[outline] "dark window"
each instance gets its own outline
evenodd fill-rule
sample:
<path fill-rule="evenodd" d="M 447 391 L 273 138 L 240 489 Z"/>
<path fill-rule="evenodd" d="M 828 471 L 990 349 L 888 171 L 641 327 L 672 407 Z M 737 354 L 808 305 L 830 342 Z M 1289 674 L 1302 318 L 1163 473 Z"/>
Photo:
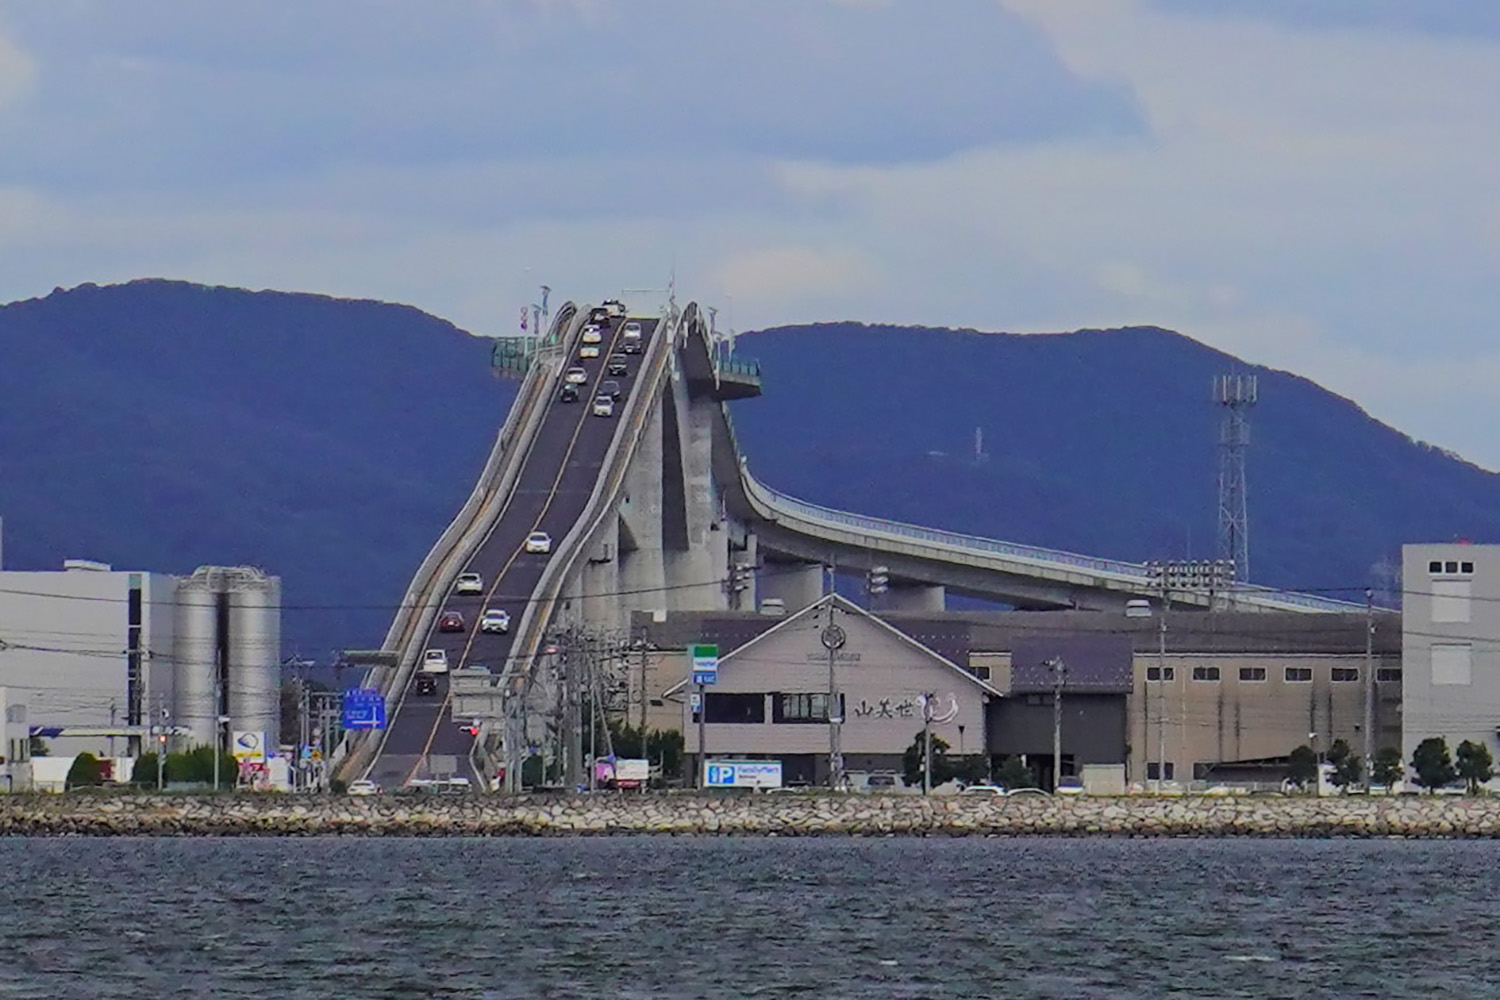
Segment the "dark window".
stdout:
<path fill-rule="evenodd" d="M 1450 574 L 1457 573 L 1459 569 L 1459 565 L 1457 561 L 1449 561 L 1445 563 L 1445 572 Z"/>
<path fill-rule="evenodd" d="M 1216 666 L 1198 666 L 1193 668 L 1192 677 L 1193 681 L 1204 681 L 1215 682 L 1220 680 L 1220 668 Z"/>
<path fill-rule="evenodd" d="M 1357 682 L 1360 677 L 1360 673 L 1359 668 L 1347 667 L 1333 667 L 1331 671 L 1331 679 L 1335 682 Z"/>
<path fill-rule="evenodd" d="M 1263 682 L 1267 680 L 1267 668 L 1263 667 L 1241 667 L 1239 670 L 1239 680 L 1242 682 Z"/>
<path fill-rule="evenodd" d="M 1379 668 L 1377 671 L 1377 681 L 1384 683 L 1400 683 L 1402 680 L 1402 668 Z"/>
<path fill-rule="evenodd" d="M 1434 560 L 1429 562 L 1429 572 L 1436 574 L 1442 572 L 1442 562 Z"/>
<path fill-rule="evenodd" d="M 763 693 L 707 693 L 705 697 L 705 722 L 710 723 L 722 723 L 743 724 L 765 723 L 765 697 Z"/>
<path fill-rule="evenodd" d="M 1312 681 L 1312 668 L 1308 667 L 1293 667 L 1289 666 L 1284 669 L 1284 680 L 1287 682 L 1300 683 Z"/>
<path fill-rule="evenodd" d="M 1472 574 L 1474 570 L 1472 562 L 1465 561 L 1460 564 L 1460 572 L 1464 574 Z"/>
<path fill-rule="evenodd" d="M 1153 682 L 1162 680 L 1163 672 L 1167 681 L 1173 681 L 1175 678 L 1175 671 L 1174 667 L 1168 666 L 1163 668 L 1155 667 L 1147 667 L 1146 679 Z"/>
<path fill-rule="evenodd" d="M 777 723 L 826 723 L 828 719 L 828 693 L 781 693 L 774 696 L 773 711 L 773 721 Z"/>
<path fill-rule="evenodd" d="M 1146 765 L 1146 776 L 1148 780 L 1174 780 L 1174 765 L 1172 761 L 1165 764 L 1165 777 L 1163 778 L 1161 774 L 1161 765 L 1157 762 L 1148 762 Z"/>
<path fill-rule="evenodd" d="M 1193 765 L 1193 776 L 1195 781 L 1205 781 L 1210 779 L 1214 768 L 1217 766 L 1217 762 L 1195 762 Z"/>

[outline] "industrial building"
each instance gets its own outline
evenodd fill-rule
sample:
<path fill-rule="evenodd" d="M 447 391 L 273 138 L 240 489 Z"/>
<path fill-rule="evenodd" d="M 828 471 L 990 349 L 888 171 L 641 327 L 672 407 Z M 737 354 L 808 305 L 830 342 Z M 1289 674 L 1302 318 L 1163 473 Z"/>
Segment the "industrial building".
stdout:
<path fill-rule="evenodd" d="M 698 720 L 691 707 L 687 646 L 713 642 L 721 649 L 721 675 L 706 697 L 706 755 L 781 758 L 786 776 L 816 782 L 826 777 L 829 736 L 825 713 L 820 726 L 787 725 L 787 695 L 826 696 L 830 685 L 820 633 L 831 600 L 847 637 L 835 665 L 846 712 L 843 743 L 846 769 L 894 767 L 922 723 L 910 700 L 925 689 L 956 700 L 961 712 L 936 732 L 956 751 L 987 754 L 994 764 L 1019 755 L 1044 787 L 1054 780 L 1054 693 L 1061 691 L 1061 775 L 1078 775 L 1087 765 L 1122 765 L 1127 783 L 1142 788 L 1161 780 L 1188 787 L 1219 783 L 1278 783 L 1290 751 L 1302 744 L 1324 753 L 1339 738 L 1363 753 L 1366 698 L 1371 704 L 1374 749 L 1401 744 L 1401 629 L 1395 613 L 1302 615 L 1294 613 L 1177 611 L 1140 617 L 1089 611 L 971 612 L 889 612 L 876 616 L 841 598 L 826 598 L 787 619 L 744 613 L 637 613 L 633 625 L 647 647 L 644 681 L 652 698 L 647 724 L 682 730 L 689 755 L 696 753 Z M 908 706 L 885 727 L 861 726 L 860 705 Z"/>
<path fill-rule="evenodd" d="M 60 571 L 0 571 L 0 682 L 25 709 L 31 733 L 45 737 L 57 756 L 88 752 L 110 757 L 136 754 L 151 740 L 155 727 L 168 729 L 173 750 L 211 743 L 217 717 L 226 745 L 233 732 L 265 733 L 273 746 L 278 737 L 280 662 L 280 580 L 255 568 L 202 567 L 188 577 L 117 570 L 104 563 L 71 558 Z"/>

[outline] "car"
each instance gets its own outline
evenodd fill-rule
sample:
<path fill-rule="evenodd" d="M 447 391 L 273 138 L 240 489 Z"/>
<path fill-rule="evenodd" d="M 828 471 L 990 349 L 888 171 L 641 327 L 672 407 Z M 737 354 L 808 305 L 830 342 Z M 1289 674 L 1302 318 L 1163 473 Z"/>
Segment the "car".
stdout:
<path fill-rule="evenodd" d="M 381 790 L 380 786 L 376 782 L 366 779 L 358 779 L 348 784 L 347 793 L 352 796 L 367 796 L 380 794 Z"/>
<path fill-rule="evenodd" d="M 1050 793 L 1042 789 L 1029 787 L 1024 787 L 1020 788 L 1010 789 L 1005 792 L 1005 797 L 1022 797 L 1033 796 L 1050 797 Z"/>
<path fill-rule="evenodd" d="M 626 308 L 622 301 L 615 299 L 604 300 L 601 306 L 609 317 L 624 317 L 626 314 Z"/>
<path fill-rule="evenodd" d="M 870 774 L 866 777 L 864 786 L 867 791 L 892 791 L 898 789 L 898 777 L 893 773 L 880 772 Z"/>
<path fill-rule="evenodd" d="M 483 578 L 478 572 L 463 572 L 458 575 L 454 589 L 456 594 L 479 594 L 483 592 Z"/>
<path fill-rule="evenodd" d="M 462 614 L 456 611 L 449 611 L 442 614 L 439 619 L 438 628 L 439 632 L 465 632 L 465 622 Z"/>
<path fill-rule="evenodd" d="M 419 672 L 431 674 L 447 673 L 449 668 L 446 650 L 439 648 L 425 650 Z"/>
<path fill-rule="evenodd" d="M 607 324 L 610 318 L 609 311 L 602 306 L 592 308 L 589 314 L 589 323 L 594 324 Z"/>
<path fill-rule="evenodd" d="M 596 359 L 600 356 L 601 350 L 600 345 L 585 343 L 579 349 L 578 356 L 580 360 Z"/>
<path fill-rule="evenodd" d="M 632 320 L 625 323 L 622 329 L 622 350 L 628 354 L 641 353 L 643 345 L 643 330 L 639 321 Z"/>
<path fill-rule="evenodd" d="M 611 396 L 600 394 L 595 397 L 592 404 L 592 415 L 599 417 L 612 417 L 614 409 L 614 401 Z"/>
<path fill-rule="evenodd" d="M 1004 797 L 1007 793 L 1004 788 L 996 785 L 986 784 L 972 784 L 961 790 L 960 795 L 975 797 Z"/>
<path fill-rule="evenodd" d="M 480 631 L 486 633 L 508 633 L 510 626 L 510 616 L 504 609 L 492 608 L 484 611 L 479 624 Z"/>
<path fill-rule="evenodd" d="M 564 375 L 564 383 L 578 385 L 586 383 L 588 379 L 588 374 L 585 368 L 575 366 L 568 368 Z"/>
<path fill-rule="evenodd" d="M 550 535 L 543 531 L 533 531 L 526 537 L 523 548 L 526 553 L 538 553 L 543 554 L 550 553 L 551 545 Z"/>
<path fill-rule="evenodd" d="M 606 380 L 599 386 L 599 394 L 608 396 L 612 399 L 619 400 L 622 394 L 622 389 L 620 383 L 614 380 Z"/>
<path fill-rule="evenodd" d="M 611 356 L 607 363 L 607 375 L 612 376 L 624 377 L 629 375 L 627 359 L 620 355 L 616 354 Z"/>
<path fill-rule="evenodd" d="M 416 678 L 415 687 L 415 694 L 418 696 L 431 696 L 436 694 L 437 690 L 437 682 L 435 674 L 427 673 L 419 673 Z"/>
<path fill-rule="evenodd" d="M 1055 794 L 1062 795 L 1084 795 L 1085 791 L 1081 777 L 1069 775 L 1059 777 Z"/>
<path fill-rule="evenodd" d="M 570 382 L 566 382 L 562 386 L 559 392 L 559 402 L 568 403 L 576 402 L 579 398 L 579 392 L 578 385 Z"/>
<path fill-rule="evenodd" d="M 598 344 L 602 342 L 602 332 L 600 326 L 594 323 L 590 323 L 583 328 L 581 336 L 581 344 Z"/>

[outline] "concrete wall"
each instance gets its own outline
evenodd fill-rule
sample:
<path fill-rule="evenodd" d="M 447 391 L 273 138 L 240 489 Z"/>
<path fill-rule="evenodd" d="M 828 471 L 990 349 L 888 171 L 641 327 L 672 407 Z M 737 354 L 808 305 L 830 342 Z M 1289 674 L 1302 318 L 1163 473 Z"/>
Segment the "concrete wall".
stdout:
<path fill-rule="evenodd" d="M 1500 722 L 1500 545 L 1431 544 L 1403 546 L 1403 756 L 1408 762 L 1420 741 L 1433 736 L 1445 738 L 1451 754 L 1464 739 L 1484 744 L 1500 760 L 1497 726 Z"/>

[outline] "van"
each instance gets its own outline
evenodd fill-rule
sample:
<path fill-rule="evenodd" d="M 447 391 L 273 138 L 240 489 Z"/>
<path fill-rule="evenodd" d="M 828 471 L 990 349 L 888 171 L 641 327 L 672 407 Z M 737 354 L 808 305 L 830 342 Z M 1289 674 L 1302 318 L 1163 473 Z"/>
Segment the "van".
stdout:
<path fill-rule="evenodd" d="M 778 598 L 766 598 L 760 602 L 760 606 L 759 610 L 760 614 L 771 617 L 784 617 L 786 612 L 784 599 Z"/>
<path fill-rule="evenodd" d="M 435 674 L 446 674 L 449 669 L 446 650 L 439 648 L 425 650 L 420 669 L 420 673 Z"/>

